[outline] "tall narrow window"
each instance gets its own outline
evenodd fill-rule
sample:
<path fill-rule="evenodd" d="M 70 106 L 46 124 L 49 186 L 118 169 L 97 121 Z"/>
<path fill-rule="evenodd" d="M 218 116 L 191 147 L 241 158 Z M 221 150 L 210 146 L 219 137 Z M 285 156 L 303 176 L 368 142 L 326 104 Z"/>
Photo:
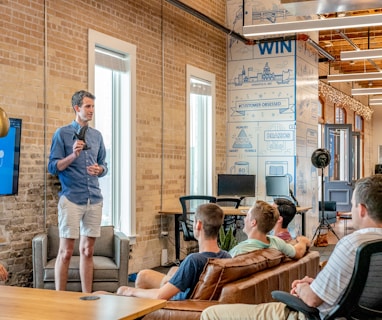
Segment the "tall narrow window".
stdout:
<path fill-rule="evenodd" d="M 363 169 L 364 151 L 363 146 L 364 142 L 364 121 L 362 116 L 355 114 L 354 128 L 353 137 L 353 180 L 357 180 L 363 176 Z"/>
<path fill-rule="evenodd" d="M 344 108 L 336 106 L 335 109 L 335 123 L 338 124 L 346 124 L 346 112 Z"/>
<path fill-rule="evenodd" d="M 92 30 L 89 30 L 89 87 L 96 97 L 96 106 L 94 126 L 102 132 L 107 153 L 107 159 L 109 170 L 108 175 L 100 179 L 100 184 L 104 198 L 102 225 L 112 225 L 131 237 L 135 237 L 136 228 L 135 223 L 135 85 L 135 46 Z"/>
<path fill-rule="evenodd" d="M 318 122 L 318 145 L 316 145 L 320 148 L 323 148 L 323 142 L 324 132 L 325 116 L 325 100 L 320 96 L 318 100 L 317 114 Z"/>
<path fill-rule="evenodd" d="M 187 160 L 187 193 L 197 195 L 212 195 L 214 192 L 214 168 L 215 140 L 215 76 L 212 74 L 197 68 L 191 66 L 187 66 Z"/>

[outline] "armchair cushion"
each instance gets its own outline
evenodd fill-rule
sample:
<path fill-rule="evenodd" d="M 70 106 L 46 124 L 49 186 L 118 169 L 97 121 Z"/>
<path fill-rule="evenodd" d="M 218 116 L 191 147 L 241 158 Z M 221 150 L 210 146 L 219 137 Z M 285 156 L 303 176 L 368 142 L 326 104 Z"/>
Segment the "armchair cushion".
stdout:
<path fill-rule="evenodd" d="M 113 244 L 114 226 L 103 226 L 101 229 L 101 236 L 97 239 L 102 239 L 102 241 L 95 241 L 94 254 L 96 256 L 102 256 L 106 257 L 113 258 L 114 252 L 114 242 Z M 50 226 L 48 229 L 48 259 L 56 258 L 58 252 L 59 246 L 59 230 L 57 226 Z M 79 256 L 79 239 L 76 239 L 75 243 L 74 248 L 73 256 Z"/>
<path fill-rule="evenodd" d="M 239 255 L 231 259 L 210 259 L 206 265 L 195 288 L 191 298 L 193 299 L 206 300 L 217 300 L 219 297 L 223 287 L 228 283 L 244 278 L 257 272 L 263 270 L 279 265 L 285 257 L 283 253 L 275 249 L 267 248 L 269 249 L 262 249 Z"/>

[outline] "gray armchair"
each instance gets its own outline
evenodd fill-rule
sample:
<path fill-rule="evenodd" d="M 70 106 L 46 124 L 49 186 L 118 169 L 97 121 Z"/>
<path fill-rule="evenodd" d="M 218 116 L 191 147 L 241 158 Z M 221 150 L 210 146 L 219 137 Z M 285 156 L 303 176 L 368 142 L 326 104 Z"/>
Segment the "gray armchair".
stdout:
<path fill-rule="evenodd" d="M 111 292 L 115 292 L 119 286 L 127 285 L 128 281 L 129 239 L 123 233 L 119 232 L 115 232 L 113 226 L 101 226 L 101 236 L 95 241 L 94 260 L 93 291 L 97 291 L 102 290 Z M 59 247 L 59 235 L 57 226 L 50 226 L 47 233 L 37 235 L 32 239 L 33 275 L 33 286 L 37 288 L 55 289 L 54 271 L 55 263 Z M 81 291 L 81 285 L 79 271 L 79 241 L 76 240 L 74 251 L 70 264 L 68 275 L 67 290 L 72 291 Z"/>

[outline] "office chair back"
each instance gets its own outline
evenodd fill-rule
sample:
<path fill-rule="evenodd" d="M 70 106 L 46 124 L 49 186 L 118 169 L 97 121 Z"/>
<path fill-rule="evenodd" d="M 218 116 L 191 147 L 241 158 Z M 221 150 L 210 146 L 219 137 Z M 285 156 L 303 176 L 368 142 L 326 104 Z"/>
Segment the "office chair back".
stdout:
<path fill-rule="evenodd" d="M 234 197 L 219 197 L 216 199 L 217 204 L 222 207 L 228 207 L 239 208 L 241 201 L 244 198 Z M 230 215 L 228 215 L 224 217 L 223 227 L 226 232 L 232 227 L 235 235 L 237 220 L 238 222 L 238 216 Z"/>
<path fill-rule="evenodd" d="M 381 275 L 382 265 L 382 240 L 378 239 L 364 243 L 357 250 L 355 264 L 352 276 L 350 282 L 343 295 L 334 308 L 325 316 L 324 320 L 332 320 L 342 317 L 348 319 L 382 319 L 382 279 Z M 320 320 L 318 309 L 309 307 L 300 299 L 286 292 L 280 291 L 273 291 L 271 297 L 288 305 L 291 309 L 299 311 L 305 314 L 307 320 Z"/>
<path fill-rule="evenodd" d="M 337 220 L 337 214 L 336 201 L 324 201 L 324 216 L 326 220 L 329 224 L 335 223 Z M 322 201 L 319 201 L 319 221 L 321 221 L 323 217 L 322 216 Z"/>
<path fill-rule="evenodd" d="M 216 203 L 216 197 L 212 196 L 198 195 L 189 195 L 185 196 L 181 196 L 179 199 L 182 207 L 182 215 L 179 219 L 181 229 L 183 233 L 183 237 L 184 241 L 197 241 L 194 237 L 193 230 L 193 219 L 194 213 L 197 207 L 198 206 L 204 203 Z"/>
<path fill-rule="evenodd" d="M 219 206 L 224 207 L 228 207 L 239 208 L 242 198 L 236 197 L 217 197 L 216 200 L 216 202 Z"/>
<path fill-rule="evenodd" d="M 382 268 L 382 240 L 374 240 L 363 244 L 358 249 L 353 274 L 347 289 L 335 308 L 330 313 L 326 319 L 334 319 L 340 316 L 350 317 L 351 316 L 360 319 L 372 319 L 375 317 L 382 317 L 382 278 L 381 274 Z"/>

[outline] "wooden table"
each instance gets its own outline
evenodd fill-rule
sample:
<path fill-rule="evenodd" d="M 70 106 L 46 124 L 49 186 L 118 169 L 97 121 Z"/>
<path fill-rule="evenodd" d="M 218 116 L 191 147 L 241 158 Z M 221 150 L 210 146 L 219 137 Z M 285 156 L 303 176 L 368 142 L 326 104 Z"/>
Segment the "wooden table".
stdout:
<path fill-rule="evenodd" d="M 175 257 L 178 262 L 180 258 L 180 233 L 179 216 L 182 215 L 182 210 L 180 207 L 173 209 L 164 209 L 158 212 L 159 214 L 164 215 L 174 215 L 175 224 L 174 229 L 175 227 Z M 222 207 L 224 215 L 245 216 L 250 208 L 250 207 L 242 206 L 238 208 L 228 207 Z M 302 218 L 301 229 L 301 234 L 305 236 L 305 213 L 313 207 L 300 207 L 300 206 L 295 209 L 297 209 L 297 214 L 300 214 Z M 194 212 L 189 212 L 192 213 Z"/>
<path fill-rule="evenodd" d="M 153 311 L 163 308 L 166 304 L 166 300 L 162 300 L 146 299 L 113 295 L 99 295 L 99 300 L 80 300 L 81 297 L 91 296 L 92 295 L 78 292 L 58 291 L 43 289 L 27 288 L 8 286 L 0 286 L 0 319 L 25 320 L 25 319 L 34 320 L 42 320 L 46 319 L 63 320 L 71 319 L 92 320 L 135 319 L 143 316 Z"/>

